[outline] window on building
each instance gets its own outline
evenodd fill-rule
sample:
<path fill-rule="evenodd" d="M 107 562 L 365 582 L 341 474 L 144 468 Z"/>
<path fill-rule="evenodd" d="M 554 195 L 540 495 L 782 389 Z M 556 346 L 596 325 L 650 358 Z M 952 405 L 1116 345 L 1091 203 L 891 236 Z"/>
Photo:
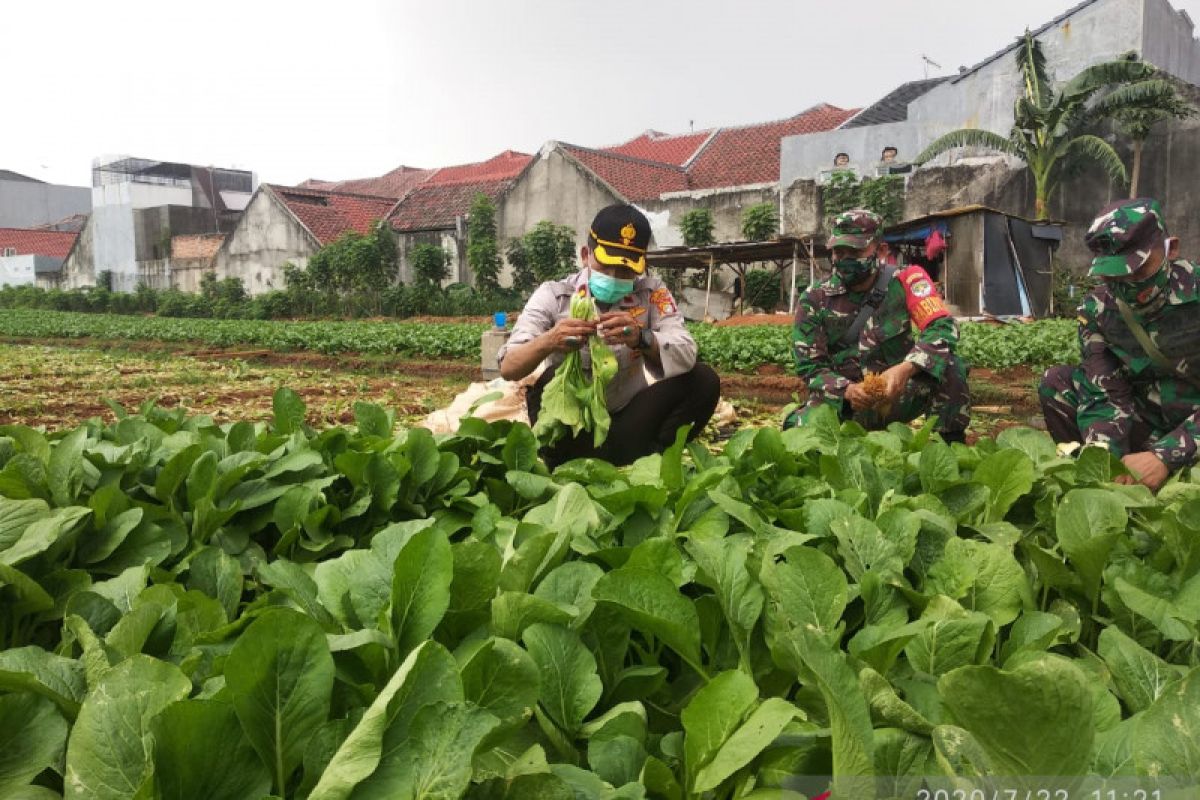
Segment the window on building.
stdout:
<path fill-rule="evenodd" d="M 14 256 L 17 255 L 16 249 L 7 247 L 3 251 L 3 255 L 6 257 Z"/>

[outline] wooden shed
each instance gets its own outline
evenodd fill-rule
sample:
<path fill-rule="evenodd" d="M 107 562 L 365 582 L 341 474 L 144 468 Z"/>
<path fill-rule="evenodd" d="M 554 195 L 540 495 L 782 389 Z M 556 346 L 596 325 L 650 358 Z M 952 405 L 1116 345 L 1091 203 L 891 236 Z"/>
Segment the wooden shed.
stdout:
<path fill-rule="evenodd" d="M 892 226 L 885 231 L 884 238 L 899 254 L 901 263 L 921 263 L 941 285 L 946 301 L 958 316 L 1046 316 L 1052 309 L 1052 257 L 1062 238 L 1062 225 L 1054 222 L 1035 222 L 982 206 L 975 205 L 938 212 Z M 929 245 L 937 233 L 945 242 L 944 249 L 931 255 Z"/>

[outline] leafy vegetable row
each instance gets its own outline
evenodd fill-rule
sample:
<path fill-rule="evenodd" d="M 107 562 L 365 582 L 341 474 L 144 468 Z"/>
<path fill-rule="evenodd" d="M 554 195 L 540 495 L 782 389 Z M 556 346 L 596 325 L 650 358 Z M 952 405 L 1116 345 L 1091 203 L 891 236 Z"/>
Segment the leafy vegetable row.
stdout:
<path fill-rule="evenodd" d="M 173 342 L 198 342 L 211 346 L 258 346 L 281 351 L 305 350 L 331 354 L 351 352 L 478 360 L 480 356 L 480 335 L 486 326 L 468 323 L 315 322 L 191 319 L 93 314 L 17 309 L 0 310 L 0 336 L 25 337 L 86 337 Z M 1038 367 L 1078 361 L 1078 348 L 1073 320 L 1044 320 L 1029 324 L 998 325 L 963 323 L 960 352 L 972 366 L 996 369 L 1024 365 Z M 788 326 L 720 327 L 693 323 L 690 328 L 698 343 L 702 359 L 722 370 L 749 371 L 767 364 L 793 368 Z"/>
<path fill-rule="evenodd" d="M 802 429 L 742 431 L 718 454 L 683 444 L 621 470 L 594 460 L 571 462 L 548 475 L 527 426 L 467 420 L 457 435 L 439 438 L 419 429 L 396 431 L 389 411 L 358 403 L 356 427 L 309 430 L 299 397 L 281 389 L 272 423 L 222 425 L 154 408 L 50 435 L 18 426 L 0 427 L 0 741 L 0 796 L 31 798 L 393 798 L 768 798 L 794 781 L 834 775 L 838 797 L 912 797 L 923 776 L 1057 776 L 1191 776 L 1200 756 L 1200 485 L 1179 475 L 1158 494 L 1111 482 L 1122 467 L 1102 449 L 1061 459 L 1045 434 L 1017 428 L 970 448 L 901 426 L 869 434 L 824 414 Z"/>

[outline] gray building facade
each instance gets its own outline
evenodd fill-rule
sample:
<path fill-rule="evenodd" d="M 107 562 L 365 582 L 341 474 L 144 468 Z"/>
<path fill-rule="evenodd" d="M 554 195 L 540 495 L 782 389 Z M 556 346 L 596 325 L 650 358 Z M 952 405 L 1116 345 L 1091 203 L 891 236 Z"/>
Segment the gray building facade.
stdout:
<path fill-rule="evenodd" d="M 52 224 L 71 216 L 91 213 L 91 192 L 90 188 L 51 184 L 6 170 L 0 170 L 0 227 L 15 228 L 32 228 Z"/>
<path fill-rule="evenodd" d="M 1013 123 L 1013 107 L 1021 80 L 1013 54 L 1017 42 L 1013 44 L 956 75 L 952 75 L 908 102 L 899 120 L 859 126 L 853 118 L 836 130 L 786 138 L 781 145 L 781 184 L 787 186 L 797 180 L 818 178 L 828 172 L 836 154 L 845 151 L 860 174 L 873 175 L 884 146 L 897 147 L 899 161 L 911 160 L 940 135 L 959 128 L 978 127 L 1006 136 Z M 1056 80 L 1066 81 L 1087 67 L 1133 53 L 1187 83 L 1200 84 L 1200 44 L 1195 37 L 1194 23 L 1186 12 L 1175 9 L 1168 0 L 1086 0 L 1032 32 L 1043 47 L 1049 71 Z M 949 164 L 953 154 L 946 154 L 938 163 Z M 965 157 L 976 157 L 981 154 L 967 152 Z"/>

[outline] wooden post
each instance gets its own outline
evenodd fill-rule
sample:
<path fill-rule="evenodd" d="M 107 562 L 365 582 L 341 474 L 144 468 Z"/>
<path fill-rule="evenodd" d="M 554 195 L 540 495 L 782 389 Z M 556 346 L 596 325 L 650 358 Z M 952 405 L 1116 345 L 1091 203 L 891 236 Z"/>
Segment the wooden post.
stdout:
<path fill-rule="evenodd" d="M 810 274 L 809 285 L 810 289 L 815 283 L 815 246 L 813 240 L 809 239 L 807 246 L 809 258 Z"/>
<path fill-rule="evenodd" d="M 791 280 L 789 304 L 789 314 L 794 314 L 795 310 L 797 285 L 797 275 L 798 263 L 799 245 L 796 241 L 793 245 L 792 264 Z"/>
<path fill-rule="evenodd" d="M 704 311 L 704 321 L 709 320 L 709 310 L 712 281 L 713 263 L 713 256 L 710 252 L 707 274 L 707 281 Z"/>

